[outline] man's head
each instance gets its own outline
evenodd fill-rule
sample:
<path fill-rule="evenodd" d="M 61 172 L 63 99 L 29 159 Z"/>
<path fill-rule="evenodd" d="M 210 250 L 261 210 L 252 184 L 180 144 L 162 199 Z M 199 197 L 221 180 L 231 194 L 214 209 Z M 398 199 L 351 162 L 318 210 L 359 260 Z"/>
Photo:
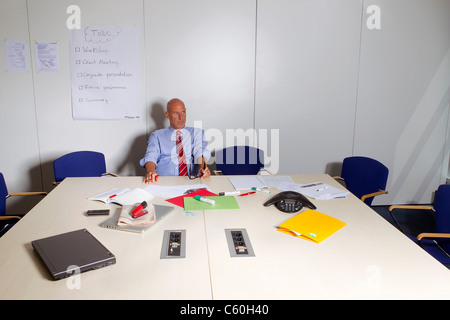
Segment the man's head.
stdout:
<path fill-rule="evenodd" d="M 170 126 L 174 129 L 181 129 L 185 127 L 186 117 L 186 109 L 184 103 L 179 99 L 175 98 L 170 100 L 167 104 L 167 110 L 165 113 L 166 117 L 170 122 Z"/>

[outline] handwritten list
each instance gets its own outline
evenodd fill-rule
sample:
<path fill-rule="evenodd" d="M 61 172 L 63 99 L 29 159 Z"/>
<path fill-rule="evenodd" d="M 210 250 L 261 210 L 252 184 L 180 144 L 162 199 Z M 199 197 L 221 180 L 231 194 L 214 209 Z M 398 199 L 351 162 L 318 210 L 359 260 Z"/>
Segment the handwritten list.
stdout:
<path fill-rule="evenodd" d="M 139 41 L 136 28 L 129 26 L 108 26 L 104 27 L 88 27 L 70 30 L 70 55 L 72 94 L 73 118 L 77 120 L 128 120 L 141 118 L 142 109 L 141 94 Z"/>

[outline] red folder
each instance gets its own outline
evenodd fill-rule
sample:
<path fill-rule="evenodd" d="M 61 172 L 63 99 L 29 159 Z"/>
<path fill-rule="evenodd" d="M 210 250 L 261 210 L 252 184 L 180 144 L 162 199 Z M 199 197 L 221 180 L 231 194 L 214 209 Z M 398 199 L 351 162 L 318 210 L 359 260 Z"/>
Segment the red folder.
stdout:
<path fill-rule="evenodd" d="M 205 189 L 201 189 L 197 190 L 188 194 L 183 195 L 169 199 L 166 199 L 166 201 L 184 208 L 184 203 L 183 198 L 186 197 L 195 197 L 196 195 L 205 196 L 218 196 L 218 195 L 209 191 Z"/>

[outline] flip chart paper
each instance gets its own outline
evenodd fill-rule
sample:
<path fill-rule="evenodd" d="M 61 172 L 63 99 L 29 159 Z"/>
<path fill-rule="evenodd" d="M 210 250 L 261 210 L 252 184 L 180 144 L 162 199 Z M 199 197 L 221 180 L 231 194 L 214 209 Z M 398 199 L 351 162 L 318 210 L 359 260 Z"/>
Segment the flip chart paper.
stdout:
<path fill-rule="evenodd" d="M 125 120 L 140 119 L 144 110 L 143 105 L 140 69 L 140 48 L 137 28 L 132 26 L 103 26 L 97 27 L 89 26 L 84 28 L 69 30 L 70 46 L 70 58 L 72 94 L 73 118 L 77 120 Z"/>

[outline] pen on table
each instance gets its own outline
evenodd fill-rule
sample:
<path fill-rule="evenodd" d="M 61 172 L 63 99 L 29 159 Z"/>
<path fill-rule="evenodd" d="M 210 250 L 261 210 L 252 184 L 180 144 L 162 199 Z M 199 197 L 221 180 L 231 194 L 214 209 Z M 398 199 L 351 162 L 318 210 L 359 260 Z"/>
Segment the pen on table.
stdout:
<path fill-rule="evenodd" d="M 199 196 L 200 195 L 196 195 L 194 198 L 199 201 L 205 202 L 210 204 L 213 205 L 215 204 L 215 201 L 214 200 Z"/>
<path fill-rule="evenodd" d="M 300 188 L 306 188 L 314 186 L 322 185 L 322 183 L 311 183 L 313 184 L 309 184 L 301 185 Z"/>
<path fill-rule="evenodd" d="M 107 200 L 107 202 L 111 202 L 113 200 L 110 200 L 118 195 L 116 194 L 112 194 L 114 195 L 109 196 Z"/>
<path fill-rule="evenodd" d="M 245 196 L 257 193 L 254 191 L 252 192 L 250 192 L 239 195 L 241 196 Z"/>
<path fill-rule="evenodd" d="M 268 193 L 270 193 L 270 190 L 258 188 L 259 187 L 252 187 L 251 189 L 256 191 L 260 191 Z"/>
<path fill-rule="evenodd" d="M 233 191 L 231 192 L 219 192 L 219 196 L 230 196 L 239 195 L 241 194 L 240 191 Z"/>

